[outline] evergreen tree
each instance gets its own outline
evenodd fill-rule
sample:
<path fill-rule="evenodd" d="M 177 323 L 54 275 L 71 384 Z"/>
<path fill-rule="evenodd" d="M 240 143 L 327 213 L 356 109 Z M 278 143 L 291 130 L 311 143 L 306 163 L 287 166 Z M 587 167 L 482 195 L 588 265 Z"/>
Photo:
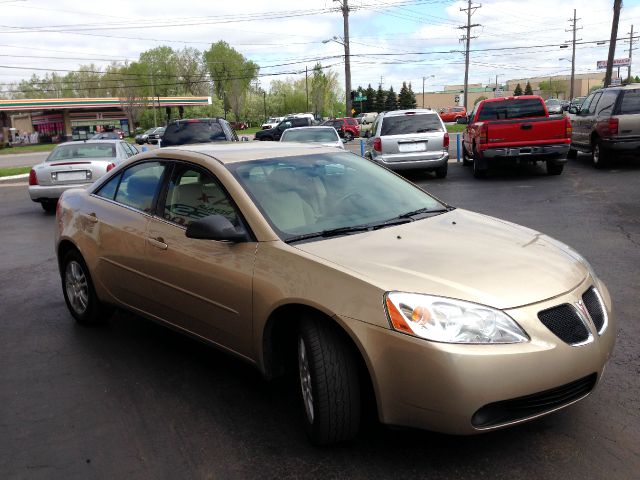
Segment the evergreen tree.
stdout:
<path fill-rule="evenodd" d="M 384 111 L 385 109 L 385 100 L 386 98 L 385 93 L 382 89 L 382 85 L 380 84 L 375 97 L 375 110 L 379 113 Z"/>
<path fill-rule="evenodd" d="M 412 109 L 411 95 L 405 82 L 403 82 L 398 98 L 398 105 L 400 109 Z"/>
<path fill-rule="evenodd" d="M 527 81 L 527 83 L 525 87 L 524 94 L 525 95 L 533 95 L 533 90 L 529 81 Z"/>
<path fill-rule="evenodd" d="M 520 84 L 518 83 L 515 88 L 514 91 L 513 95 L 515 96 L 519 96 L 523 95 L 523 91 Z"/>
<path fill-rule="evenodd" d="M 417 103 L 415 95 L 414 91 L 413 93 L 411 82 L 410 82 L 408 86 L 408 90 L 410 95 L 411 101 L 410 109 L 411 108 L 415 108 L 417 107 Z"/>
<path fill-rule="evenodd" d="M 372 87 L 370 83 L 365 91 L 365 95 L 367 98 L 364 103 L 364 112 L 376 112 L 375 107 L 376 91 Z"/>
<path fill-rule="evenodd" d="M 397 97 L 394 91 L 392 85 L 387 92 L 384 106 L 386 111 L 390 111 L 397 110 L 398 108 L 398 102 Z"/>

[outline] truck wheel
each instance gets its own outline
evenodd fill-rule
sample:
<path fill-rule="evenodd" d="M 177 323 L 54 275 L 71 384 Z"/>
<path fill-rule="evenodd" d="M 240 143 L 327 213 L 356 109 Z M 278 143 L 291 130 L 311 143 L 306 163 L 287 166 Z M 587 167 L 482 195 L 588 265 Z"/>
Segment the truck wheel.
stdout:
<path fill-rule="evenodd" d="M 595 168 L 599 169 L 606 168 L 609 160 L 608 155 L 605 149 L 603 148 L 600 140 L 596 139 L 592 146 L 592 162 Z"/>
<path fill-rule="evenodd" d="M 467 151 L 466 148 L 463 142 L 462 147 L 462 154 L 463 166 L 470 166 L 473 162 L 473 160 Z"/>
<path fill-rule="evenodd" d="M 306 317 L 301 320 L 297 337 L 298 369 L 300 380 L 301 398 L 304 408 L 304 416 L 307 433 L 313 443 L 317 445 L 324 445 L 352 439 L 358 432 L 360 421 L 360 388 L 356 364 L 351 348 L 328 319 Z"/>
<path fill-rule="evenodd" d="M 487 177 L 488 168 L 480 168 L 479 165 L 479 161 L 478 163 L 479 156 L 474 146 L 474 151 L 473 172 L 473 176 L 478 179 L 482 179 Z"/>
<path fill-rule="evenodd" d="M 555 163 L 551 161 L 547 161 L 546 164 L 547 175 L 559 175 L 563 172 L 564 164 L 560 163 Z"/>

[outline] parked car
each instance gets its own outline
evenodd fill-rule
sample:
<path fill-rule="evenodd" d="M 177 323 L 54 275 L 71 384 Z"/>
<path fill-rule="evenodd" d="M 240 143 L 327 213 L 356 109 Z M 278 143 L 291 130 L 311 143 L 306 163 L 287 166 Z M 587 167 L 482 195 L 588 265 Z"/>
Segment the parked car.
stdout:
<path fill-rule="evenodd" d="M 545 162 L 548 175 L 560 175 L 563 170 L 571 138 L 571 123 L 567 117 L 550 117 L 544 101 L 538 96 L 523 96 L 516 97 L 494 98 L 479 102 L 468 117 L 458 122 L 468 124 L 463 134 L 463 160 L 465 165 L 472 163 L 475 178 L 484 178 L 492 167 L 499 165 L 512 165 L 524 162 Z"/>
<path fill-rule="evenodd" d="M 355 118 L 347 117 L 339 118 L 323 122 L 323 125 L 332 126 L 338 133 L 340 137 L 348 141 L 360 136 L 360 126 L 358 122 Z"/>
<path fill-rule="evenodd" d="M 154 127 L 154 128 L 149 129 L 142 133 L 140 133 L 135 136 L 135 140 L 136 144 L 142 145 L 143 144 L 148 143 L 148 136 L 153 133 L 156 129 L 158 127 Z"/>
<path fill-rule="evenodd" d="M 89 139 L 91 140 L 120 140 L 124 137 L 121 137 L 119 133 L 112 131 L 108 131 L 110 132 L 103 132 L 95 134 Z"/>
<path fill-rule="evenodd" d="M 327 444 L 352 439 L 358 432 L 363 404 L 372 405 L 383 424 L 421 428 L 454 434 L 475 434 L 508 427 L 557 411 L 588 396 L 601 380 L 615 343 L 616 323 L 608 290 L 585 259 L 567 245 L 530 229 L 444 204 L 401 177 L 347 151 L 280 143 L 207 144 L 146 152 L 116 168 L 89 189 L 72 189 L 62 195 L 56 217 L 55 242 L 64 299 L 71 314 L 81 325 L 107 319 L 115 306 L 142 315 L 237 355 L 270 379 L 294 370 L 305 427 L 312 443 Z"/>
<path fill-rule="evenodd" d="M 579 96 L 581 97 L 576 97 L 570 101 L 569 109 L 570 111 L 571 107 L 576 107 L 577 110 L 579 110 L 582 104 L 586 98 L 586 96 Z"/>
<path fill-rule="evenodd" d="M 243 130 L 248 128 L 248 127 L 247 123 L 238 121 L 234 121 L 236 122 L 230 122 L 230 126 L 235 130 Z"/>
<path fill-rule="evenodd" d="M 446 107 L 439 110 L 439 114 L 443 122 L 457 122 L 458 118 L 462 118 L 467 115 L 466 108 L 462 107 L 455 106 L 453 107 Z"/>
<path fill-rule="evenodd" d="M 70 188 L 86 187 L 126 159 L 138 153 L 134 146 L 120 140 L 91 140 L 89 141 L 76 141 L 63 143 L 56 146 L 42 163 L 34 166 L 30 171 L 28 192 L 32 201 L 39 203 L 45 211 L 50 212 L 55 210 L 58 199 L 64 191 Z"/>
<path fill-rule="evenodd" d="M 261 130 L 256 133 L 254 139 L 264 141 L 279 141 L 282 134 L 286 129 L 297 127 L 312 126 L 312 121 L 306 117 L 297 118 L 291 117 L 287 117 L 273 128 Z"/>
<path fill-rule="evenodd" d="M 550 98 L 545 101 L 546 106 L 549 114 L 561 114 L 563 111 L 563 106 L 562 102 L 558 99 L 554 98 Z"/>
<path fill-rule="evenodd" d="M 610 164 L 614 157 L 631 157 L 636 159 L 640 158 L 640 85 L 633 84 L 628 86 L 618 87 L 612 87 L 595 91 L 586 97 L 579 110 L 574 106 L 570 112 L 574 114 L 572 121 L 571 147 L 568 156 L 574 159 L 578 151 L 591 153 L 593 165 L 597 168 L 603 168 Z"/>
<path fill-rule="evenodd" d="M 190 144 L 231 141 L 236 143 L 239 139 L 235 132 L 226 120 L 218 117 L 213 118 L 185 119 L 171 121 L 166 128 L 162 140 L 161 146 L 166 147 Z"/>
<path fill-rule="evenodd" d="M 414 110 L 399 110 L 379 113 L 367 138 L 364 156 L 393 170 L 419 169 L 433 171 L 438 178 L 445 178 L 448 170 L 449 149 L 449 135 L 441 119 L 435 111 L 428 109 L 418 109 Z"/>
<path fill-rule="evenodd" d="M 326 146 L 331 146 L 344 149 L 344 140 L 340 138 L 335 128 L 328 126 L 311 126 L 309 127 L 301 127 L 291 128 L 284 131 L 280 139 L 280 142 L 292 142 L 311 143 Z"/>
<path fill-rule="evenodd" d="M 378 114 L 377 112 L 368 112 L 363 114 L 361 118 L 360 129 L 360 137 L 365 136 L 366 132 L 369 132 Z"/>
<path fill-rule="evenodd" d="M 158 144 L 159 141 L 163 140 L 163 136 L 165 132 L 165 127 L 157 127 L 152 133 L 148 134 L 147 141 L 148 143 L 153 144 Z"/>
<path fill-rule="evenodd" d="M 281 122 L 283 121 L 285 117 L 269 117 L 266 122 L 261 125 L 261 129 L 263 130 L 267 129 L 271 129 L 275 127 Z"/>

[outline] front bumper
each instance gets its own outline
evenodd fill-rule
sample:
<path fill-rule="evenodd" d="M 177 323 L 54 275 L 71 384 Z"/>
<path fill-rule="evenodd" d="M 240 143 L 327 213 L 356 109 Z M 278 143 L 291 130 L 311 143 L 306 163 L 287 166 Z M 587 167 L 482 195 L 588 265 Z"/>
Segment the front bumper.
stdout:
<path fill-rule="evenodd" d="M 474 414 L 484 412 L 493 404 L 536 394 L 549 395 L 548 391 L 588 379 L 593 387 L 599 380 L 615 344 L 616 324 L 611 312 L 609 294 L 603 284 L 596 283 L 604 299 L 609 319 L 608 326 L 600 336 L 590 324 L 594 340 L 582 346 L 570 346 L 559 339 L 538 320 L 537 312 L 565 303 L 574 304 L 593 283 L 589 277 L 570 293 L 536 304 L 505 311 L 525 329 L 531 340 L 525 343 L 502 345 L 466 345 L 431 342 L 362 322 L 353 322 L 354 332 L 361 344 L 374 386 L 380 419 L 385 424 L 413 427 L 453 434 L 474 434 L 530 420 L 565 407 L 588 395 L 590 389 L 560 405 L 555 405 L 547 410 L 487 427 L 474 426 Z"/>
<path fill-rule="evenodd" d="M 86 188 L 92 183 L 86 183 L 82 184 L 52 185 L 32 185 L 28 187 L 29 194 L 32 201 L 37 202 L 58 199 L 64 191 L 74 188 Z"/>
<path fill-rule="evenodd" d="M 522 162 L 539 161 L 554 160 L 558 163 L 566 162 L 570 144 L 557 144 L 555 145 L 540 145 L 497 148 L 490 148 L 480 151 L 481 158 L 487 161 L 496 162 L 500 161 L 505 162 Z"/>
<path fill-rule="evenodd" d="M 447 164 L 449 159 L 449 154 L 445 151 L 440 151 L 436 152 L 424 152 L 393 154 L 383 154 L 373 155 L 375 152 L 372 153 L 372 160 L 377 163 L 395 171 L 405 170 L 424 169 L 426 170 L 439 168 Z"/>

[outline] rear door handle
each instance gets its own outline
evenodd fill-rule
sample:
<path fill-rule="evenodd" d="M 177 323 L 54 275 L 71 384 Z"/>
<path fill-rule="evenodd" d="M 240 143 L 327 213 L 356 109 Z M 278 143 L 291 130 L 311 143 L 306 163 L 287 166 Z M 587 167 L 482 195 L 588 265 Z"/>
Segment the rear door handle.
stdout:
<path fill-rule="evenodd" d="M 527 130 L 532 129 L 532 125 L 530 124 L 522 124 L 520 128 L 524 130 Z"/>
<path fill-rule="evenodd" d="M 151 245 L 162 250 L 167 250 L 168 246 L 164 241 L 165 240 L 161 237 L 153 238 L 149 237 L 148 240 Z"/>

